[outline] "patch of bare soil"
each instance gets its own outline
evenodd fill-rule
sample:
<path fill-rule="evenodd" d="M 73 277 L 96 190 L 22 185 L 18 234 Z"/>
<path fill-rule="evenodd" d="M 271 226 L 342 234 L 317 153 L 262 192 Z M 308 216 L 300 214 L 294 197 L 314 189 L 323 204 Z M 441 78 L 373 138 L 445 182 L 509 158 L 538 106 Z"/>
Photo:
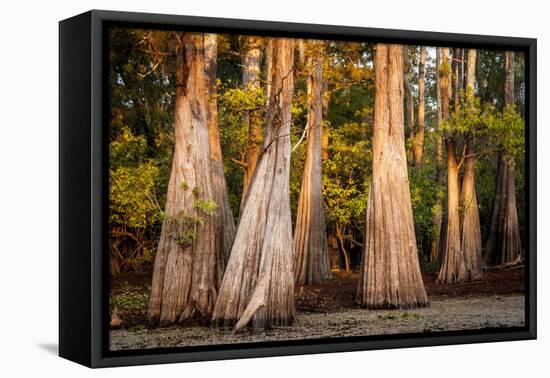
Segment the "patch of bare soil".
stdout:
<path fill-rule="evenodd" d="M 407 310 L 378 311 L 350 308 L 332 312 L 309 312 L 299 311 L 296 324 L 290 327 L 278 327 L 264 331 L 245 330 L 242 334 L 232 335 L 230 329 L 223 329 L 194 326 L 187 327 L 179 326 L 156 328 L 134 327 L 130 329 L 110 330 L 110 349 L 116 350 L 225 344 L 285 340 L 294 340 L 387 334 L 432 332 L 437 331 L 481 329 L 486 328 L 524 326 L 525 298 L 523 294 L 510 295 L 489 295 L 459 298 L 441 297 L 432 300 L 429 307 L 415 310 Z M 325 302 L 317 302 L 323 307 Z"/>
<path fill-rule="evenodd" d="M 150 273 L 122 273 L 111 279 L 111 293 L 110 297 L 111 307 L 115 312 L 113 328 L 130 328 L 135 327 L 148 328 L 146 314 L 150 289 L 151 277 Z M 333 279 L 323 284 L 310 286 L 296 287 L 296 306 L 298 313 L 314 313 L 321 314 L 346 311 L 357 308 L 354 301 L 358 278 L 358 272 L 333 272 Z M 432 303 L 437 299 L 469 297 L 474 296 L 494 296 L 524 293 L 524 271 L 520 270 L 499 272 L 497 271 L 485 272 L 483 280 L 476 282 L 464 284 L 435 284 L 436 274 L 423 273 L 423 278 L 429 299 Z"/>

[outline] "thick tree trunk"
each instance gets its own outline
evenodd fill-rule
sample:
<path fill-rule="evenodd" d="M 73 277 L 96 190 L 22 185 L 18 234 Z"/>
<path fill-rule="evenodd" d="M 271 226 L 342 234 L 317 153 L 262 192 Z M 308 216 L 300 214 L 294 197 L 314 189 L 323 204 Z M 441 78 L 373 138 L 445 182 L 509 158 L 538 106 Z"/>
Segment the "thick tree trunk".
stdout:
<path fill-rule="evenodd" d="M 150 321 L 166 325 L 195 315 L 208 316 L 212 312 L 216 298 L 218 274 L 215 235 L 217 231 L 217 225 L 212 213 L 214 197 L 212 178 L 206 103 L 204 48 L 204 38 L 203 34 L 182 33 L 177 59 L 176 77 L 177 83 L 175 114 L 175 147 L 165 209 L 165 217 L 155 260 L 148 316 Z"/>
<path fill-rule="evenodd" d="M 278 38 L 274 42 L 271 91 L 261 154 L 246 197 L 230 257 L 213 315 L 213 321 L 220 325 L 235 325 L 234 332 L 238 331 L 249 324 L 256 328 L 291 324 L 295 318 L 292 233 L 289 187 L 291 104 L 293 89 L 293 74 L 294 40 Z"/>
<path fill-rule="evenodd" d="M 437 281 L 441 283 L 451 283 L 462 282 L 468 280 L 468 275 L 461 246 L 460 218 L 459 205 L 459 166 L 456 157 L 456 147 L 454 138 L 449 137 L 445 140 L 447 159 L 447 220 L 445 240 L 445 246 L 443 252 L 443 258 L 441 267 Z"/>
<path fill-rule="evenodd" d="M 261 133 L 262 119 L 262 114 L 261 110 L 253 110 L 248 112 L 245 116 L 248 127 L 248 137 L 246 153 L 246 163 L 243 186 L 242 199 L 245 198 L 255 169 L 261 144 L 262 137 Z M 242 56 L 243 69 L 242 74 L 243 88 L 249 93 L 254 93 L 258 91 L 260 87 L 261 40 L 259 37 L 248 36 L 250 37 L 243 37 L 246 39 Z M 243 203 L 241 199 L 241 210 Z"/>
<path fill-rule="evenodd" d="M 461 203 L 462 217 L 461 230 L 462 234 L 461 239 L 461 246 L 464 254 L 465 262 L 465 267 L 469 275 L 468 280 L 476 280 L 482 278 L 481 239 L 481 232 L 477 199 L 475 184 L 475 168 L 476 160 L 473 147 L 474 143 L 473 136 L 467 134 L 466 138 L 466 154 L 464 164 L 464 171 L 461 189 Z M 472 96 L 474 95 L 476 55 L 476 50 L 470 48 L 467 53 L 467 66 L 466 89 L 467 93 Z M 473 106 L 473 103 L 467 103 L 463 106 Z M 472 101 L 468 96 L 467 101 Z"/>
<path fill-rule="evenodd" d="M 319 50 L 320 46 L 317 44 L 312 46 L 310 54 L 307 58 L 308 80 L 307 148 L 306 157 L 302 179 L 302 185 L 298 205 L 294 238 L 294 267 L 296 284 L 303 285 L 322 283 L 329 279 L 331 274 L 326 233 L 326 221 L 323 196 L 322 177 L 322 91 L 323 82 L 322 78 L 323 56 Z"/>
<path fill-rule="evenodd" d="M 413 146 L 413 162 L 414 166 L 418 167 L 422 166 L 424 145 L 425 129 L 425 70 L 426 48 L 425 46 L 420 47 L 419 60 L 418 94 L 418 108 L 416 132 L 414 137 Z"/>
<path fill-rule="evenodd" d="M 409 77 L 411 69 L 409 54 L 409 49 L 407 46 L 403 46 L 403 59 L 404 73 L 403 77 L 404 89 L 405 97 L 404 95 L 405 111 L 404 117 L 405 123 L 405 134 L 408 138 L 414 136 L 415 129 L 414 128 L 414 99 L 411 86 Z"/>
<path fill-rule="evenodd" d="M 459 201 L 460 192 L 459 183 L 459 164 L 456 158 L 456 142 L 454 136 L 446 136 L 445 140 L 447 167 L 447 200 L 445 233 L 442 263 L 437 281 L 443 283 L 448 283 L 461 282 L 466 280 L 468 276 L 466 271 L 461 243 Z M 442 52 L 442 61 L 440 69 L 440 85 L 441 95 L 442 117 L 443 121 L 448 120 L 450 115 L 450 102 L 451 66 L 449 63 L 449 51 L 445 48 Z M 455 80 L 455 93 L 457 88 L 457 83 Z M 455 62 L 455 73 L 457 66 Z M 455 112 L 456 109 L 457 103 L 455 103 Z"/>
<path fill-rule="evenodd" d="M 440 248 L 440 241 L 442 234 L 443 202 L 443 192 L 441 188 L 443 184 L 443 144 L 441 135 L 436 135 L 436 154 L 435 158 L 436 168 L 436 175 L 435 179 L 436 183 L 435 201 L 433 211 L 433 234 L 431 246 L 430 259 L 432 266 L 437 265 Z M 442 49 L 438 47 L 436 50 L 436 90 L 437 106 L 436 129 L 439 133 L 442 121 L 442 107 L 441 84 L 440 86 L 442 72 L 440 72 L 442 55 Z"/>
<path fill-rule="evenodd" d="M 366 232 L 361 270 L 356 300 L 360 306 L 370 308 L 411 308 L 427 305 L 428 301 L 422 279 L 418 259 L 411 202 L 404 137 L 403 102 L 403 47 L 399 45 L 391 45 L 377 44 L 375 55 L 375 99 L 373 137 L 373 170 L 366 217 Z"/>
<path fill-rule="evenodd" d="M 513 262 L 521 257 L 521 242 L 515 195 L 515 160 L 504 152 L 499 155 L 499 166 L 497 176 L 497 184 L 489 233 L 486 248 L 486 256 L 485 261 L 490 265 L 501 265 Z M 505 70 L 504 85 L 504 93 L 505 107 L 514 105 L 514 61 L 515 57 L 514 52 L 506 51 L 504 65 Z"/>
<path fill-rule="evenodd" d="M 481 233 L 479 216 L 479 212 L 475 187 L 475 157 L 470 156 L 465 158 L 464 165 L 464 171 L 461 190 L 461 201 L 462 217 L 461 230 L 462 234 L 461 239 L 461 244 L 464 254 L 466 269 L 469 275 L 468 280 L 475 280 L 480 279 L 482 275 L 481 242 Z M 468 142 L 466 149 L 466 155 L 473 154 L 472 143 Z"/>

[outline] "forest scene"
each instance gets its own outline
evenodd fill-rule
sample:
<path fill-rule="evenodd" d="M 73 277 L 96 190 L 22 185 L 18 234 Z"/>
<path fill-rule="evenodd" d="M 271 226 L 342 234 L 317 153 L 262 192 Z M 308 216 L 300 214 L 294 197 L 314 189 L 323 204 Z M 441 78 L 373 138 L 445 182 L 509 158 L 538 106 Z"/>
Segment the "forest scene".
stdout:
<path fill-rule="evenodd" d="M 523 52 L 461 47 L 408 45 L 124 28 L 109 28 L 109 258 L 110 350 L 122 350 L 330 338 L 336 337 L 425 333 L 525 326 L 525 247 L 526 243 L 525 152 L 525 56 Z"/>

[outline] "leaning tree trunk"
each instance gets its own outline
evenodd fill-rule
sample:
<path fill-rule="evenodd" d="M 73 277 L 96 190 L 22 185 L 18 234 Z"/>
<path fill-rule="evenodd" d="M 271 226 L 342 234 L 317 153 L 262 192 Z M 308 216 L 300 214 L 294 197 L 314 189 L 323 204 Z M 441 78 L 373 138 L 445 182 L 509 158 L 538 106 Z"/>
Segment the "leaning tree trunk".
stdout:
<path fill-rule="evenodd" d="M 416 132 L 413 141 L 413 162 L 414 166 L 418 167 L 422 166 L 425 134 L 425 70 L 426 48 L 425 46 L 420 47 L 419 60 L 418 95 L 418 108 Z"/>
<path fill-rule="evenodd" d="M 263 141 L 262 151 L 243 208 L 230 257 L 213 315 L 213 321 L 220 325 L 235 325 L 234 333 L 251 323 L 256 328 L 291 324 L 295 318 L 293 265 L 292 226 L 289 187 L 291 103 L 294 84 L 293 75 L 294 41 L 290 39 L 277 38 L 274 42 L 271 93 L 266 116 L 266 126 Z"/>
<path fill-rule="evenodd" d="M 326 221 L 324 205 L 322 181 L 322 76 L 323 58 L 319 50 L 320 46 L 312 43 L 311 52 L 307 58 L 308 80 L 308 88 L 307 143 L 306 159 L 302 179 L 302 185 L 298 205 L 294 238 L 294 268 L 296 284 L 303 285 L 322 283 L 330 278 L 331 273 L 326 233 Z"/>
<path fill-rule="evenodd" d="M 248 137 L 246 151 L 246 162 L 241 201 L 241 209 L 253 175 L 255 170 L 262 139 L 261 133 L 262 113 L 258 108 L 247 112 L 245 116 L 245 120 L 248 127 Z M 260 88 L 261 39 L 259 37 L 249 36 L 244 38 L 246 39 L 242 56 L 242 62 L 243 66 L 242 75 L 243 89 L 250 95 L 256 96 Z"/>
<path fill-rule="evenodd" d="M 493 209 L 492 221 L 490 226 L 489 235 L 486 247 L 486 262 L 491 265 L 500 265 L 513 262 L 521 258 L 521 242 L 515 195 L 515 162 L 512 156 L 509 156 L 504 152 L 499 155 L 499 167 L 497 177 L 497 186 Z M 514 52 L 506 51 L 504 62 L 505 75 L 504 82 L 504 107 L 513 106 L 515 102 L 514 95 L 514 62 L 515 56 Z"/>
<path fill-rule="evenodd" d="M 204 38 L 203 34 L 181 33 L 182 42 L 178 49 L 176 75 L 177 86 L 175 112 L 175 147 L 165 209 L 165 216 L 155 259 L 148 315 L 149 321 L 165 325 L 196 315 L 209 316 L 213 310 L 216 298 L 217 270 L 216 245 L 214 235 L 217 231 L 217 224 L 212 214 L 215 207 L 211 168 L 206 102 L 204 47 Z"/>
<path fill-rule="evenodd" d="M 461 236 L 461 247 L 464 253 L 465 265 L 470 280 L 476 280 L 482 278 L 481 241 L 481 232 L 479 214 L 475 184 L 475 168 L 476 160 L 473 147 L 474 140 L 472 135 L 466 135 L 466 146 L 464 162 L 464 171 L 461 189 L 461 207 L 462 211 Z M 465 106 L 474 106 L 473 102 L 475 79 L 476 49 L 469 49 L 467 53 L 466 100 Z"/>
<path fill-rule="evenodd" d="M 404 138 L 403 99 L 403 46 L 378 44 L 375 53 L 375 105 L 374 109 L 372 178 L 367 208 L 365 241 L 356 302 L 363 307 L 376 309 L 385 308 L 411 308 L 427 305 L 428 301 L 422 279 L 418 259 L 407 167 L 407 161 Z"/>
<path fill-rule="evenodd" d="M 210 155 L 212 168 L 212 179 L 213 197 L 217 206 L 213 215 L 217 224 L 217 232 L 211 237 L 215 237 L 216 249 L 218 251 L 217 256 L 219 260 L 216 265 L 218 269 L 218 288 L 221 284 L 221 280 L 223 277 L 223 270 L 228 260 L 235 234 L 235 224 L 230 204 L 224 169 L 218 124 L 217 105 L 217 87 L 216 83 L 217 69 L 217 34 L 205 34 L 205 84 L 207 89 L 208 99 L 206 106 L 207 112 L 207 119 L 209 134 Z"/>
<path fill-rule="evenodd" d="M 441 188 L 443 184 L 443 143 L 441 135 L 436 135 L 436 141 L 435 162 L 436 166 L 435 189 L 436 187 L 435 200 L 433 211 L 433 234 L 431 246 L 430 259 L 432 266 L 436 265 L 439 257 L 440 241 L 442 234 L 443 204 L 443 192 Z M 442 53 L 441 48 L 437 47 L 436 50 L 436 91 L 437 105 L 436 128 L 439 134 L 442 122 L 442 103 L 441 88 L 440 84 L 441 80 L 440 76 L 443 72 L 440 71 L 441 66 L 440 62 Z"/>

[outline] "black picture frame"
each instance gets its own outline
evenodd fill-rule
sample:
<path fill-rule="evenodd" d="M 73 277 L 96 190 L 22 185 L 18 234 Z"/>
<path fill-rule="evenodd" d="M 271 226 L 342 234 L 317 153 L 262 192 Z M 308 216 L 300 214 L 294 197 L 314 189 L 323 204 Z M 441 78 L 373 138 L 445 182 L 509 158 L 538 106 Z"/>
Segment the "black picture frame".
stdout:
<path fill-rule="evenodd" d="M 536 339 L 536 85 L 537 39 L 335 26 L 213 18 L 93 10 L 62 21 L 59 25 L 59 82 L 60 172 L 59 213 L 59 356 L 90 367 L 102 367 L 304 354 L 518 340 Z M 124 351 L 116 352 L 108 350 L 108 261 L 105 257 L 107 249 L 108 179 L 107 132 L 108 118 L 106 29 L 116 25 L 128 27 L 295 37 L 460 47 L 515 50 L 524 52 L 526 65 L 526 217 L 528 229 L 526 251 L 526 323 L 524 327 L 418 334 L 407 334 L 230 345 Z"/>

